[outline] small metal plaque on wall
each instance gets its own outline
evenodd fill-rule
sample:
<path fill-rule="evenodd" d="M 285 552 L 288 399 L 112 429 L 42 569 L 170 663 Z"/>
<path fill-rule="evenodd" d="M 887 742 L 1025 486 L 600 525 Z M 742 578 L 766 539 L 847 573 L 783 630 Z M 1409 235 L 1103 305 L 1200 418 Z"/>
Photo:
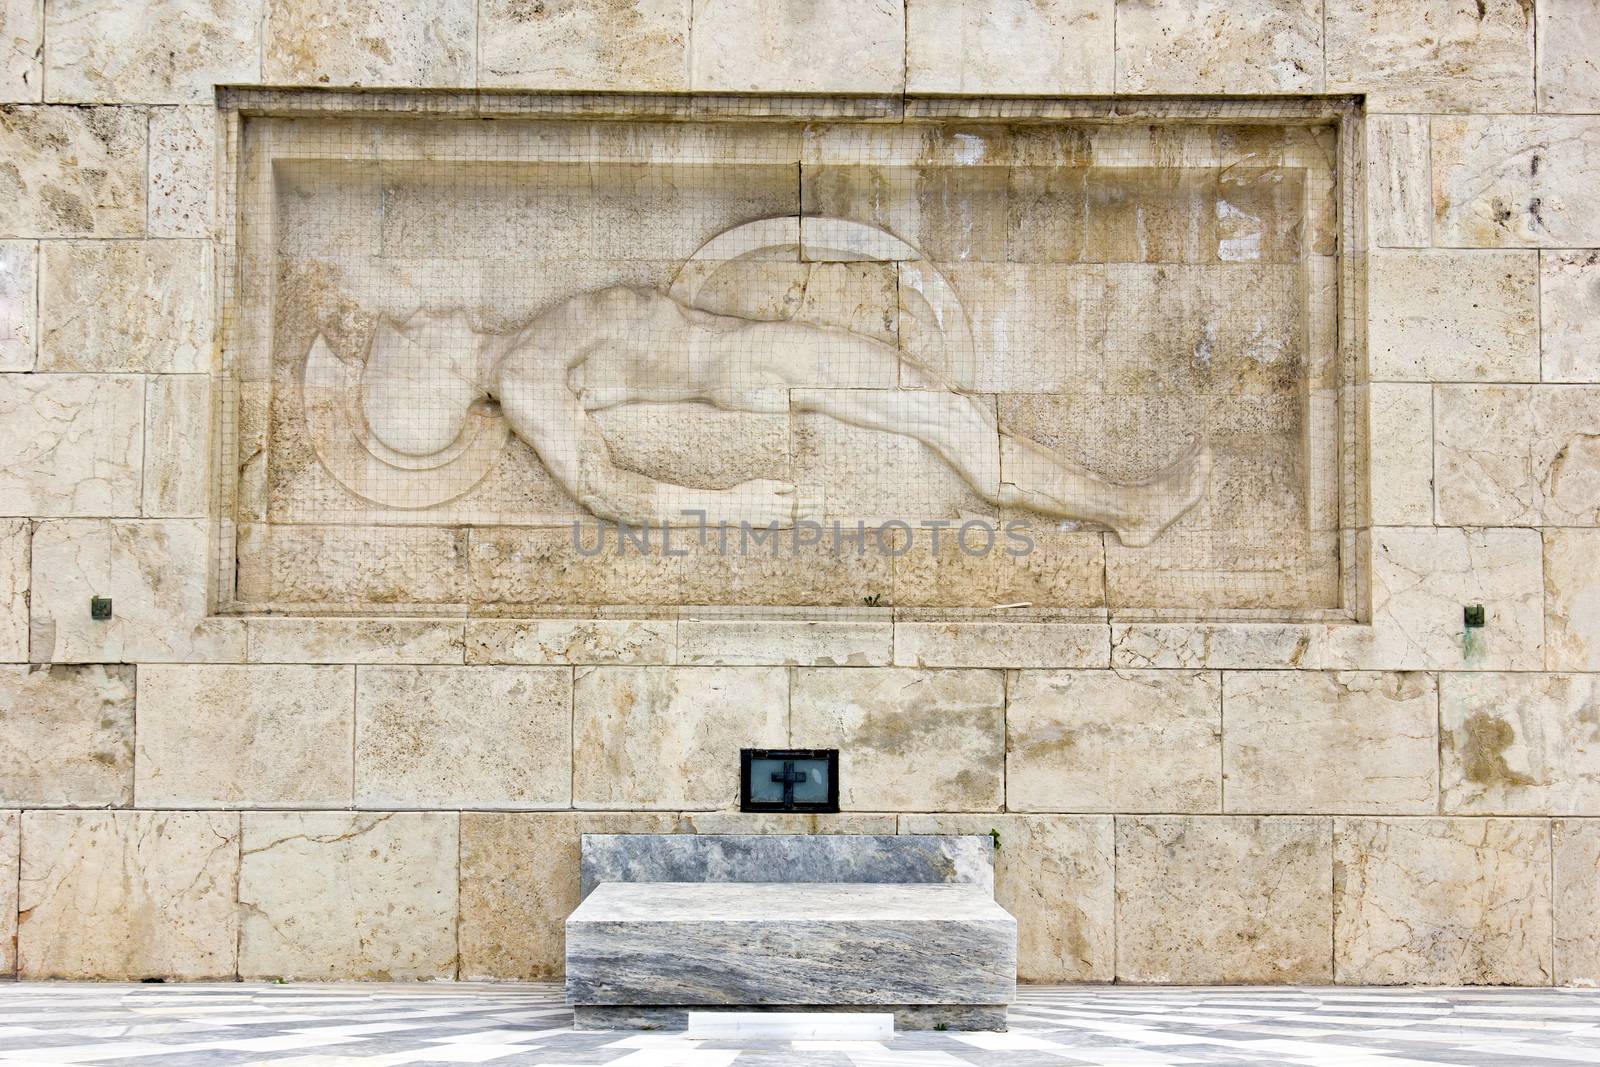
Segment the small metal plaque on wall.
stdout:
<path fill-rule="evenodd" d="M 838 812 L 838 750 L 796 750 L 742 749 L 741 754 L 741 812 Z"/>

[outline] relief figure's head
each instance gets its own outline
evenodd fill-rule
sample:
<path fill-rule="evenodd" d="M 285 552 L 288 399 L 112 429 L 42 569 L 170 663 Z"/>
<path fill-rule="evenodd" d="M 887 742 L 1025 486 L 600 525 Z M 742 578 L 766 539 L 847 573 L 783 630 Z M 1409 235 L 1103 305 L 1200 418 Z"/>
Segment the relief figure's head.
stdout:
<path fill-rule="evenodd" d="M 471 329 L 463 314 L 431 315 L 419 311 L 402 324 L 386 318 L 378 323 L 361 378 L 361 408 L 369 430 L 383 445 L 407 456 L 430 456 L 448 449 L 462 433 L 472 406 L 486 398 L 482 367 L 487 338 Z"/>

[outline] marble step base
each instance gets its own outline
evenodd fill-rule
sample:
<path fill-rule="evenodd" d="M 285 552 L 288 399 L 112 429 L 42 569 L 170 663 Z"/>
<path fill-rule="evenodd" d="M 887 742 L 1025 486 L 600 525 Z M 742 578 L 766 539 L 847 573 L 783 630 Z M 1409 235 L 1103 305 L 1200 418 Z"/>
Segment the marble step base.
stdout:
<path fill-rule="evenodd" d="M 1004 1031 L 1007 1027 L 1007 1005 L 872 1005 L 870 1011 L 893 1013 L 895 1031 Z M 580 1030 L 655 1030 L 670 1032 L 686 1030 L 690 1012 L 700 1014 L 703 1009 L 683 1006 L 580 1006 L 574 1006 L 574 1027 Z M 805 1012 L 862 1012 L 863 1006 L 808 1005 Z M 780 1005 L 729 1006 L 728 1011 L 747 1012 L 784 1012 L 786 1008 Z"/>

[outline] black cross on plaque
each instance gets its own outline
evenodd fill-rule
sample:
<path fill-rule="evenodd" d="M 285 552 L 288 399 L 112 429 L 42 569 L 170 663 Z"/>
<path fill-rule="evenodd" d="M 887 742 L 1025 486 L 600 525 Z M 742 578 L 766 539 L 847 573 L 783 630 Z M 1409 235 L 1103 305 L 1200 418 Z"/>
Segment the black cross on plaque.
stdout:
<path fill-rule="evenodd" d="M 770 780 L 774 783 L 781 783 L 783 787 L 783 802 L 787 807 L 794 804 L 794 785 L 807 783 L 808 777 L 806 771 L 796 771 L 792 761 L 784 761 L 782 772 L 773 772 L 770 776 Z"/>

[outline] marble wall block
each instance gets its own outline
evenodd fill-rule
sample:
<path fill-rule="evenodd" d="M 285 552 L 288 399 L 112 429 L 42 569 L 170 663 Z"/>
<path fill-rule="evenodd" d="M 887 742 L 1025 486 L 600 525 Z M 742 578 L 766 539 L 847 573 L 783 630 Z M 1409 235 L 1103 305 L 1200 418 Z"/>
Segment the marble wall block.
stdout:
<path fill-rule="evenodd" d="M 150 240 L 43 242 L 40 269 L 41 318 L 38 369 L 54 371 L 101 371 L 210 372 L 213 348 L 212 245 L 202 241 Z"/>
<path fill-rule="evenodd" d="M 1536 256 L 1525 252 L 1424 252 L 1375 250 L 1369 257 L 1369 302 L 1368 348 L 1372 377 L 1378 381 L 1537 381 L 1539 376 L 1538 266 Z"/>
<path fill-rule="evenodd" d="M 1433 676 L 1419 673 L 1330 673 L 1263 671 L 1227 673 L 1223 681 L 1222 726 L 1226 805 L 1230 812 L 1434 814 L 1438 809 L 1438 695 Z"/>
<path fill-rule="evenodd" d="M 1600 193 L 1600 116 L 1495 115 L 1433 118 L 1431 131 L 1436 244 L 1462 247 L 1503 247 L 1582 248 L 1600 245 L 1600 215 L 1591 210 Z"/>
<path fill-rule="evenodd" d="M 459 664 L 464 661 L 464 622 L 430 619 L 260 616 L 245 619 L 246 659 L 250 663 L 393 664 L 418 663 Z"/>
<path fill-rule="evenodd" d="M 737 806 L 739 787 L 739 750 L 744 747 L 782 747 L 788 742 L 789 682 L 787 670 L 779 667 L 637 667 L 577 668 L 573 693 L 573 805 L 596 808 L 723 808 Z M 821 747 L 821 742 L 804 741 L 804 747 Z"/>
<path fill-rule="evenodd" d="M 0 662 L 24 662 L 28 660 L 29 637 L 31 525 L 26 519 L 0 520 Z"/>
<path fill-rule="evenodd" d="M 209 616 L 207 572 L 212 548 L 210 525 L 205 519 L 130 521 L 86 520 L 38 522 L 32 542 L 32 597 L 31 656 L 35 662 L 240 662 L 245 655 L 244 629 L 241 619 Z M 105 622 L 91 619 L 88 601 L 95 594 L 113 599 L 113 617 Z"/>
<path fill-rule="evenodd" d="M 1035 609 L 1098 609 L 1105 605 L 1105 540 L 1099 532 L 1063 531 L 1037 515 L 1026 520 L 1027 526 L 1012 529 L 1010 535 L 996 518 L 983 525 L 968 527 L 958 518 L 942 530 L 937 552 L 933 548 L 930 529 L 918 529 L 906 553 L 893 560 L 894 604 L 903 608 L 961 605 L 979 608 L 1024 603 Z M 897 514 L 914 515 L 916 504 L 911 504 Z M 974 513 L 964 509 L 961 513 L 964 520 Z"/>
<path fill-rule="evenodd" d="M 1116 0 L 1116 91 L 1126 93 L 1237 93 L 1320 92 L 1323 81 L 1322 6 L 1309 0 L 1255 0 L 1243 5 L 1222 0 L 1200 0 L 1175 6 L 1156 0 Z"/>
<path fill-rule="evenodd" d="M 898 93 L 905 85 L 905 11 L 901 0 L 694 0 L 691 26 L 690 88 L 699 91 L 717 91 Z"/>
<path fill-rule="evenodd" d="M 1600 250 L 1543 252 L 1540 256 L 1540 275 L 1542 379 L 1548 382 L 1600 382 Z"/>
<path fill-rule="evenodd" d="M 1006 720 L 1006 807 L 1013 811 L 1130 812 L 1218 812 L 1221 806 L 1221 681 L 1217 673 L 1193 671 L 1020 671 L 1009 679 Z"/>
<path fill-rule="evenodd" d="M 146 382 L 143 500 L 143 514 L 154 517 L 186 517 L 207 515 L 212 476 L 210 452 L 212 433 L 212 411 L 209 376 L 197 375 L 152 375 Z"/>
<path fill-rule="evenodd" d="M 1600 928 L 1593 919 L 1600 910 L 1600 819 L 1563 819 L 1552 820 L 1554 944 L 1554 981 L 1559 985 L 1600 986 Z"/>
<path fill-rule="evenodd" d="M 688 46 L 691 0 L 559 0 L 530 3 L 520 0 L 490 0 L 478 9 L 480 50 L 477 63 L 477 84 L 484 88 L 676 91 L 688 88 Z"/>
<path fill-rule="evenodd" d="M 1552 981 L 1550 843 L 1546 822 L 1532 819 L 1341 819 L 1334 819 L 1334 936 L 1335 978 L 1340 984 L 1543 985 Z"/>
<path fill-rule="evenodd" d="M 1542 549 L 1537 531 L 1508 529 L 1469 530 L 1388 527 L 1372 531 L 1371 626 L 1330 628 L 1319 635 L 1312 653 L 1316 665 L 1337 668 L 1400 670 L 1471 670 L 1540 669 L 1544 663 Z M 1464 606 L 1484 605 L 1487 625 L 1476 633 L 1471 648 L 1464 643 Z"/>
<path fill-rule="evenodd" d="M 1149 816 L 1116 818 L 1116 895 L 1117 977 L 1119 981 L 1194 984 L 1241 983 L 1328 983 L 1333 975 L 1328 941 L 1332 918 L 1330 890 L 1330 821 L 1313 817 Z"/>
<path fill-rule="evenodd" d="M 886 811 L 993 811 L 1003 807 L 1005 700 L 1002 673 L 994 670 L 933 671 L 893 668 L 868 671 L 848 668 L 797 668 L 795 672 L 790 714 L 790 743 L 799 747 L 840 749 L 840 807 L 847 810 Z"/>
<path fill-rule="evenodd" d="M 23 814 L 18 936 L 18 972 L 23 978 L 228 980 L 235 975 L 239 916 L 236 903 L 240 860 L 239 814 L 216 812 L 92 812 L 34 811 Z"/>
<path fill-rule="evenodd" d="M 677 822 L 671 813 L 599 812 L 498 813 L 463 812 L 460 817 L 460 976 L 462 980 L 528 980 L 560 977 L 564 967 L 564 920 L 580 903 L 580 840 L 582 833 L 656 833 L 672 831 Z"/>
<path fill-rule="evenodd" d="M 1534 7 L 1519 0 L 1484 0 L 1484 4 L 1436 4 L 1426 0 L 1329 0 L 1326 15 L 1327 92 L 1366 92 L 1368 108 L 1374 111 L 1461 111 L 1512 112 L 1532 110 L 1534 73 Z"/>
<path fill-rule="evenodd" d="M 675 830 L 685 833 L 712 834 L 826 834 L 871 835 L 897 832 L 899 819 L 893 813 L 747 813 L 734 810 L 678 812 Z"/>
<path fill-rule="evenodd" d="M 1600 386 L 1559 385 L 1555 386 L 1441 386 L 1435 392 L 1437 514 L 1440 522 L 1465 525 L 1600 526 Z"/>
<path fill-rule="evenodd" d="M 133 802 L 135 676 L 132 665 L 107 665 L 32 667 L 19 665 L 0 668 L 0 804 L 15 806 L 87 807 L 126 806 Z"/>
<path fill-rule="evenodd" d="M 1109 665 L 1108 628 L 1101 622 L 1013 622 L 997 621 L 958 622 L 896 622 L 895 627 L 894 663 L 902 667 L 1034 668 L 1102 668 Z"/>
<path fill-rule="evenodd" d="M 216 141 L 219 135 L 217 112 L 209 106 L 152 107 L 149 122 L 149 179 L 148 228 L 151 237 L 208 237 L 213 233 L 216 217 Z"/>
<path fill-rule="evenodd" d="M 1434 452 L 1433 429 L 1434 400 L 1432 387 L 1426 384 L 1374 383 L 1368 390 L 1369 443 L 1370 519 L 1376 525 L 1432 525 L 1434 518 Z"/>
<path fill-rule="evenodd" d="M 458 817 L 456 813 L 254 812 L 244 814 L 239 879 L 239 975 L 245 979 L 284 978 L 396 981 L 455 978 L 456 972 Z"/>
<path fill-rule="evenodd" d="M 1118 668 L 1183 668 L 1244 669 L 1295 668 L 1305 663 L 1312 646 L 1311 628 L 1306 625 L 1238 622 L 1198 623 L 1151 623 L 1113 623 L 1110 628 L 1111 666 Z"/>
<path fill-rule="evenodd" d="M 1428 169 L 1428 117 L 1424 115 L 1372 115 L 1367 118 L 1367 235 L 1371 243 L 1381 248 L 1426 248 L 1431 242 L 1433 231 L 1433 178 Z"/>
<path fill-rule="evenodd" d="M 15 975 L 17 962 L 16 951 L 18 885 L 20 870 L 20 812 L 0 812 L 0 973 Z"/>
<path fill-rule="evenodd" d="M 1600 557 L 1600 529 L 1549 529 L 1542 532 L 1544 543 L 1546 669 L 1600 671 L 1600 572 L 1594 564 Z"/>
<path fill-rule="evenodd" d="M 36 102 L 41 99 L 42 87 L 43 0 L 3 0 L 0 4 L 0 102 Z"/>
<path fill-rule="evenodd" d="M 162 0 L 130 6 L 111 0 L 53 0 L 45 6 L 45 74 L 49 81 L 51 100 L 71 103 L 209 104 L 215 85 L 258 82 L 261 69 L 260 30 L 262 0 Z"/>
<path fill-rule="evenodd" d="M 345 807 L 352 801 L 351 747 L 355 683 L 353 666 L 260 666 L 149 664 L 140 666 L 135 795 L 140 807 Z"/>
<path fill-rule="evenodd" d="M 0 371 L 31 371 L 35 365 L 38 331 L 38 243 L 30 241 L 0 241 Z"/>
<path fill-rule="evenodd" d="M 801 666 L 888 666 L 893 659 L 894 625 L 887 617 L 875 621 L 815 620 L 785 620 L 681 619 L 678 624 L 679 660 L 686 664 L 775 664 Z"/>
<path fill-rule="evenodd" d="M 361 667 L 356 688 L 356 804 L 371 808 L 567 807 L 572 799 L 572 681 L 566 668 L 409 666 Z"/>
<path fill-rule="evenodd" d="M 1442 674 L 1440 686 L 1440 705 L 1443 811 L 1451 814 L 1600 815 L 1600 741 L 1594 728 L 1600 716 L 1600 676 L 1583 674 Z"/>
<path fill-rule="evenodd" d="M 1114 0 L 1019 0 L 906 0 L 906 87 L 909 92 L 1073 95 L 1112 92 L 1114 76 Z"/>
<path fill-rule="evenodd" d="M 1537 23 L 1537 61 L 1538 109 L 1542 112 L 1575 112 L 1592 113 L 1600 110 L 1600 40 L 1597 36 L 1596 12 L 1592 0 L 1539 0 Z"/>
<path fill-rule="evenodd" d="M 0 422 L 13 446 L 0 472 L 0 514 L 22 516 L 91 515 L 137 515 L 141 486 L 144 380 L 138 376 L 0 374 Z"/>
<path fill-rule="evenodd" d="M 440 0 L 421 8 L 375 0 L 353 0 L 332 8 L 315 0 L 265 0 L 264 38 L 262 48 L 262 81 L 275 85 L 469 87 L 474 85 L 477 18 L 474 0 Z"/>
<path fill-rule="evenodd" d="M 548 620 L 472 619 L 466 623 L 466 662 L 473 663 L 619 665 L 669 664 L 675 661 L 677 623 L 672 620 L 636 619 L 552 619 Z"/>
<path fill-rule="evenodd" d="M 123 108 L 41 107 L 0 107 L 0 155 L 13 163 L 0 180 L 0 237 L 139 237 L 145 232 L 147 118 L 142 108 Z"/>
<path fill-rule="evenodd" d="M 899 818 L 903 833 L 1000 834 L 995 856 L 995 900 L 1018 921 L 1018 980 L 1042 982 L 1111 981 L 1114 975 L 1114 899 L 1113 888 L 1114 826 L 1109 816 L 1000 815 L 909 815 Z"/>
<path fill-rule="evenodd" d="M 289 606 L 301 604 L 320 611 L 331 604 L 368 605 L 373 612 L 397 613 L 411 606 L 459 605 L 467 602 L 469 591 L 469 528 L 456 526 L 346 526 L 342 525 L 254 524 L 241 528 L 238 582 L 241 597 Z"/>

